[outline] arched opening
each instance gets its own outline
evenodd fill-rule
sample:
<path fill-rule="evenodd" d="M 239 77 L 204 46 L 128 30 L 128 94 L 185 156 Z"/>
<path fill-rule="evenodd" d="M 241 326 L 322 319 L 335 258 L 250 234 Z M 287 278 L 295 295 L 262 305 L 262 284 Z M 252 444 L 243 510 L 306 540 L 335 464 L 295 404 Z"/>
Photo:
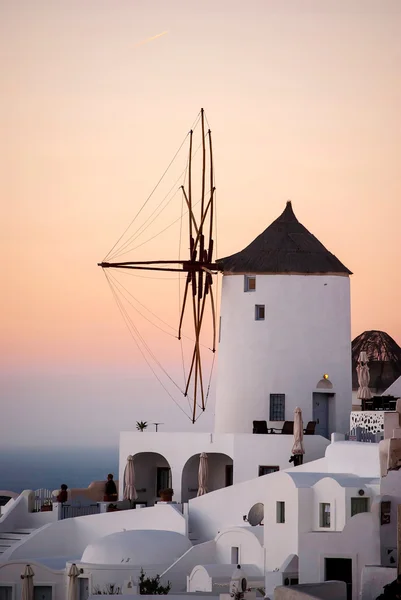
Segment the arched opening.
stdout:
<path fill-rule="evenodd" d="M 225 454 L 221 453 L 207 453 L 208 467 L 207 490 L 210 492 L 232 485 L 233 462 L 232 458 Z M 196 497 L 198 490 L 198 477 L 200 454 L 196 454 L 189 458 L 184 467 L 182 473 L 182 502 L 185 502 Z"/>
<path fill-rule="evenodd" d="M 135 485 L 137 491 L 138 497 L 136 501 L 137 504 L 145 504 L 152 507 L 160 498 L 159 494 L 161 489 L 172 488 L 173 485 L 170 466 L 165 457 L 160 454 L 152 452 L 142 452 L 134 455 Z"/>

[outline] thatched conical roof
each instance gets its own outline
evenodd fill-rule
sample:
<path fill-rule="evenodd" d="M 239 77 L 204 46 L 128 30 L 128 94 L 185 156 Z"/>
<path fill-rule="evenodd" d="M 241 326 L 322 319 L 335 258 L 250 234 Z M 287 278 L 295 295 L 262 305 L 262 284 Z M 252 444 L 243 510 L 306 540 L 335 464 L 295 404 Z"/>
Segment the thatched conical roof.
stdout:
<path fill-rule="evenodd" d="M 302 274 L 327 274 L 350 275 L 351 271 L 323 246 L 320 241 L 305 228 L 296 218 L 290 201 L 288 201 L 285 210 L 271 225 L 243 250 L 231 256 L 216 260 L 220 270 L 227 273 Z"/>

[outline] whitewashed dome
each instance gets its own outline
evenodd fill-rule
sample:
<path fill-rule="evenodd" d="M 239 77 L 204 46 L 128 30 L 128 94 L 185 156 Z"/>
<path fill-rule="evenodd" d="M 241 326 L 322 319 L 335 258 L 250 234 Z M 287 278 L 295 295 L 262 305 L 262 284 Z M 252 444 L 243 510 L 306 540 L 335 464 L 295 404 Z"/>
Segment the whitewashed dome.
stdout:
<path fill-rule="evenodd" d="M 82 563 L 99 564 L 125 564 L 138 566 L 161 565 L 167 563 L 171 564 L 185 553 L 192 545 L 187 537 L 176 532 L 160 530 L 131 530 L 114 533 L 103 537 L 86 547 L 81 559 Z"/>

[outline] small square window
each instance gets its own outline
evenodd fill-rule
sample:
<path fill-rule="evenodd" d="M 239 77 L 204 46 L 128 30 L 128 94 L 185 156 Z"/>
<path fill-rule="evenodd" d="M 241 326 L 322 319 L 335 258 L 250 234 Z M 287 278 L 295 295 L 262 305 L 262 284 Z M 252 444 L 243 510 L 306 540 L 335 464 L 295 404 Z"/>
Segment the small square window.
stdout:
<path fill-rule="evenodd" d="M 255 305 L 255 320 L 264 320 L 265 318 L 265 305 Z"/>
<path fill-rule="evenodd" d="M 269 421 L 285 421 L 285 394 L 270 394 L 270 416 Z"/>
<path fill-rule="evenodd" d="M 285 502 L 281 501 L 277 501 L 276 504 L 276 522 L 281 524 L 285 523 Z"/>
<path fill-rule="evenodd" d="M 254 276 L 249 276 L 245 275 L 244 278 L 244 291 L 247 292 L 251 292 L 256 290 L 256 277 Z"/>
<path fill-rule="evenodd" d="M 259 477 L 262 476 L 275 472 L 279 471 L 279 467 L 277 466 L 265 466 L 261 465 L 263 466 L 259 466 Z"/>
<path fill-rule="evenodd" d="M 355 515 L 360 513 L 369 512 L 370 508 L 369 503 L 369 498 L 357 497 L 353 498 L 351 498 L 351 517 Z"/>
<path fill-rule="evenodd" d="M 331 510 L 330 503 L 320 503 L 320 521 L 319 523 L 320 527 L 325 528 L 330 528 L 330 522 Z"/>

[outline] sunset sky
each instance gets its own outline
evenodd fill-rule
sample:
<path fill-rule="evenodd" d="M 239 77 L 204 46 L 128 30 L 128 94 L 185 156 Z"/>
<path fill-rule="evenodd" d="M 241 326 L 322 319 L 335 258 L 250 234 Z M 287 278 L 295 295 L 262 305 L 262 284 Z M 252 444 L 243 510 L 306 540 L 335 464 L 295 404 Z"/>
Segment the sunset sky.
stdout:
<path fill-rule="evenodd" d="M 0 0 L 0 93 L 1 255 L 3 259 L 1 303 L 1 400 L 0 445 L 118 444 L 118 431 L 135 427 L 135 420 L 162 421 L 164 431 L 191 427 L 190 423 L 163 392 L 139 354 L 119 314 L 103 274 L 97 265 L 122 233 L 157 182 L 203 105 L 213 132 L 218 208 L 218 252 L 220 257 L 242 249 L 280 214 L 289 198 L 300 221 L 352 270 L 352 337 L 369 328 L 387 331 L 401 346 L 401 113 L 401 0 L 247 0 Z M 176 281 L 133 278 L 136 298 L 174 325 L 178 311 Z M 170 338 L 143 322 L 144 334 L 157 355 L 172 370 L 178 369 Z M 149 244 L 149 257 L 175 258 L 178 225 Z M 155 234 L 180 215 L 181 199 L 155 222 Z M 195 427 L 206 430 L 211 427 L 213 406 Z M 147 246 L 135 255 L 137 260 L 147 256 Z M 181 155 L 176 169 L 186 162 Z"/>

